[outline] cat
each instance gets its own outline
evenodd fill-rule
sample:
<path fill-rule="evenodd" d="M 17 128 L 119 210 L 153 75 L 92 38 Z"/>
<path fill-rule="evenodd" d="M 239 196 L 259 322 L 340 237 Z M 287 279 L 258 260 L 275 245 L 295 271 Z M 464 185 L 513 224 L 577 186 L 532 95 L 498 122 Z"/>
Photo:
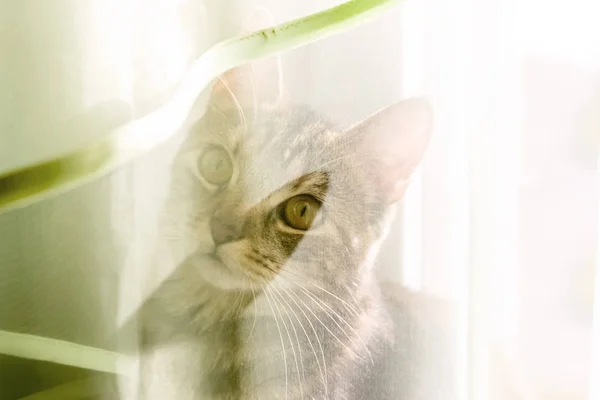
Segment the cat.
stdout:
<path fill-rule="evenodd" d="M 172 165 L 172 183 L 161 224 L 164 245 L 184 260 L 145 303 L 140 314 L 142 330 L 139 399 L 237 400 L 262 399 L 452 399 L 441 371 L 430 373 L 425 364 L 445 350 L 436 328 L 419 322 L 407 305 L 397 298 L 396 288 L 382 292 L 374 273 L 375 258 L 394 211 L 426 149 L 432 127 L 432 112 L 426 100 L 414 98 L 400 101 L 343 130 L 309 108 L 264 93 L 268 83 L 260 81 L 250 65 L 225 73 L 213 87 L 206 112 L 190 129 Z"/>

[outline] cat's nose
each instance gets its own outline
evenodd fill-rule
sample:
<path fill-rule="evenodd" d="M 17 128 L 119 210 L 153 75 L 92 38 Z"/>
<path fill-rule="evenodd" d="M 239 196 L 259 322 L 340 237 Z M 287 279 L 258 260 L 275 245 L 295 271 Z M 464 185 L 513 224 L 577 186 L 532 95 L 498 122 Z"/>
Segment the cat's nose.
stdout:
<path fill-rule="evenodd" d="M 210 227 L 213 240 L 216 246 L 220 245 L 239 239 L 240 236 L 235 227 L 223 220 L 219 215 L 215 214 L 210 220 Z"/>

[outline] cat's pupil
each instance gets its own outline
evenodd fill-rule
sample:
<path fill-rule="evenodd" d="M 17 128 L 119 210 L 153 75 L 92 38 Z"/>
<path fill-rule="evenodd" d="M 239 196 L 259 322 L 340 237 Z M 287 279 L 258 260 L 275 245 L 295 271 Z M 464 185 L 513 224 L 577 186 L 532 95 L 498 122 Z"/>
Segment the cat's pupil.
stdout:
<path fill-rule="evenodd" d="M 307 205 L 305 204 L 302 209 L 300 215 L 302 217 L 304 217 L 307 209 Z"/>
<path fill-rule="evenodd" d="M 220 185 L 227 183 L 231 178 L 233 171 L 233 166 L 230 157 L 224 149 L 219 147 L 209 147 L 202 155 L 199 161 L 199 170 L 204 179 L 210 183 Z"/>

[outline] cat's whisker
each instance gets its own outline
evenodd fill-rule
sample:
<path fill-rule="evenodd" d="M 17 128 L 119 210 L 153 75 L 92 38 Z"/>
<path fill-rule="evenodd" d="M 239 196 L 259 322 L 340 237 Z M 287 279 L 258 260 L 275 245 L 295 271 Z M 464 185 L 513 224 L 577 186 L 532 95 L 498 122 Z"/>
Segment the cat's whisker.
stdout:
<path fill-rule="evenodd" d="M 351 349 L 340 339 L 332 332 L 329 328 L 312 310 L 306 303 L 302 301 L 300 297 L 293 291 L 290 291 L 293 295 L 297 297 L 305 307 L 313 316 L 333 338 L 337 341 L 350 353 L 359 359 L 363 360 L 361 361 L 366 361 L 360 355 L 356 354 L 356 352 Z"/>
<path fill-rule="evenodd" d="M 313 159 L 318 160 L 320 156 L 330 154 L 336 150 L 328 149 L 327 146 L 323 146 L 321 150 L 315 155 Z M 328 153 L 325 153 L 326 152 Z"/>
<path fill-rule="evenodd" d="M 344 300 L 330 292 L 318 285 L 313 282 L 308 282 L 313 286 L 322 291 L 323 291 L 342 303 L 347 309 L 358 316 L 362 314 L 357 310 L 350 304 Z M 291 279 L 285 279 L 285 274 L 289 274 L 292 278 L 293 277 L 299 278 L 299 276 L 295 276 L 292 272 L 288 271 L 281 271 L 280 274 L 281 277 L 284 278 L 286 282 L 295 284 L 301 288 L 307 290 L 307 288 L 299 283 Z"/>
<path fill-rule="evenodd" d="M 242 295 L 242 294 L 240 291 L 239 294 L 238 292 L 233 300 L 232 298 L 231 305 L 231 315 L 234 316 L 238 314 L 240 307 L 240 299 Z M 230 295 L 226 297 L 233 297 Z"/>
<path fill-rule="evenodd" d="M 253 297 L 254 311 L 254 317 L 251 329 L 245 342 L 248 343 L 254 331 L 256 323 L 258 311 L 256 301 L 256 293 L 254 287 L 250 279 L 250 281 L 251 289 Z"/>
<path fill-rule="evenodd" d="M 322 160 L 325 159 L 329 160 L 330 159 L 332 155 L 342 153 L 342 158 L 346 156 L 348 156 L 352 154 L 357 154 L 355 153 L 345 153 L 338 148 L 329 149 L 328 150 L 326 146 L 324 146 L 320 153 L 318 153 L 315 157 L 311 158 L 316 161 L 320 159 Z"/>
<path fill-rule="evenodd" d="M 278 295 L 279 299 L 279 304 L 287 310 L 286 315 L 291 325 L 295 335 L 298 348 L 298 352 L 300 360 L 300 366 L 302 371 L 302 375 L 304 379 L 304 366 L 303 364 L 301 347 L 297 332 L 293 322 L 289 314 L 289 308 L 283 305 L 282 301 L 287 304 L 281 295 L 276 289 L 276 288 L 272 286 L 273 292 L 270 293 L 275 301 L 274 295 Z M 298 379 L 299 389 L 300 387 L 301 398 L 304 398 L 303 391 L 303 382 L 304 380 L 300 378 L 300 368 L 298 368 L 298 361 L 296 357 L 296 353 L 290 337 L 290 344 L 292 344 L 292 348 L 296 364 Z M 289 336 L 289 330 L 288 333 Z"/>
<path fill-rule="evenodd" d="M 340 146 L 335 146 L 332 148 L 328 148 L 328 146 L 323 146 L 323 147 L 319 153 L 312 159 L 316 160 L 320 158 L 318 157 L 329 158 L 329 155 L 330 156 L 335 153 L 340 153 L 341 149 Z M 354 137 L 354 134 L 348 135 L 350 134 L 345 134 L 347 135 L 343 135 L 340 139 L 342 143 L 340 144 L 346 144 L 351 139 Z"/>
<path fill-rule="evenodd" d="M 338 144 L 338 148 L 349 143 L 357 137 L 363 135 L 363 131 L 360 129 L 354 129 L 350 128 L 341 138 L 341 142 L 339 143 Z"/>
<path fill-rule="evenodd" d="M 371 361 L 372 365 L 374 365 L 374 362 L 370 352 L 366 344 L 359 334 L 346 319 L 341 316 L 331 307 L 325 302 L 313 294 L 306 290 L 302 289 L 305 294 L 309 297 L 315 299 L 312 301 L 317 301 L 327 308 L 332 313 L 351 330 L 355 337 L 361 342 Z M 353 339 L 349 337 L 345 330 L 336 322 L 329 312 L 320 307 L 325 312 L 329 315 L 336 324 L 342 331 L 351 342 Z"/>
<path fill-rule="evenodd" d="M 325 398 L 328 398 L 327 393 L 327 369 L 326 362 L 322 345 L 316 330 L 310 319 L 306 314 L 302 308 L 294 298 L 290 294 L 285 287 L 282 287 L 283 293 L 287 295 L 290 300 L 295 304 L 308 322 L 315 337 L 319 346 L 320 351 L 322 359 L 323 367 L 322 369 L 312 341 L 310 337 L 304 328 L 304 325 L 299 321 L 300 325 L 304 332 L 308 340 L 310 346 L 312 350 L 320 372 L 324 386 L 325 392 Z M 298 318 L 296 313 L 294 311 L 294 315 Z"/>
<path fill-rule="evenodd" d="M 240 118 L 240 122 L 244 131 L 245 132 L 246 132 L 248 127 L 247 124 L 246 118 L 241 105 L 237 98 L 233 92 L 222 78 L 218 78 L 229 92 L 230 93 L 235 104 Z"/>
<path fill-rule="evenodd" d="M 253 120 L 253 124 L 256 119 L 258 111 L 258 102 L 256 90 L 255 81 L 254 79 L 250 79 L 250 83 L 252 88 L 253 106 L 253 113 L 254 111 Z M 250 67 L 252 71 L 254 70 L 254 66 L 252 64 Z M 252 74 L 253 78 L 254 74 Z"/>
<path fill-rule="evenodd" d="M 288 387 L 287 364 L 287 360 L 282 332 L 281 331 L 278 320 L 274 310 L 273 305 L 266 291 L 265 292 L 266 296 L 264 297 L 266 298 L 270 308 L 276 324 L 280 338 L 283 358 L 284 363 L 285 377 L 285 399 L 287 400 L 288 396 Z"/>
<path fill-rule="evenodd" d="M 358 336 L 356 332 L 347 321 L 334 311 L 325 303 L 309 292 L 303 289 L 302 293 L 303 293 L 317 305 L 325 314 L 338 328 L 344 335 L 351 344 L 355 340 L 349 335 L 345 328 L 340 325 L 336 319 L 332 316 L 332 312 L 348 326 L 350 327 L 355 335 Z M 368 353 L 370 357 L 369 351 L 363 341 L 362 343 Z M 326 309 L 320 304 L 324 304 L 328 309 Z"/>
<path fill-rule="evenodd" d="M 240 291 L 238 296 L 236 302 L 239 303 L 237 308 L 238 308 L 235 314 L 237 318 L 238 317 L 241 315 L 244 304 L 245 293 L 242 291 Z M 248 277 L 244 278 L 248 281 Z"/>
<path fill-rule="evenodd" d="M 280 306 L 282 306 L 268 286 L 265 286 L 265 294 L 271 297 L 271 299 L 280 317 L 280 319 L 288 336 L 288 340 L 291 346 L 292 350 L 292 354 L 293 354 L 300 387 L 301 387 L 300 375 L 300 371 L 296 352 L 295 347 L 293 343 L 291 335 L 284 318 Z M 286 313 L 287 318 L 289 318 Z"/>
<path fill-rule="evenodd" d="M 353 293 L 351 288 L 349 288 L 346 284 L 345 287 L 349 294 L 352 298 L 354 302 L 360 311 L 363 316 L 365 313 L 358 300 Z"/>
<path fill-rule="evenodd" d="M 341 156 L 327 161 L 318 166 L 319 167 L 314 168 L 314 170 L 321 170 L 325 167 L 336 162 L 344 159 L 350 157 L 356 156 L 359 153 L 348 153 Z"/>
<path fill-rule="evenodd" d="M 352 298 L 355 303 L 359 308 L 362 312 L 362 308 L 360 308 L 360 304 L 356 297 L 355 296 L 352 292 L 352 290 L 348 285 L 344 285 L 348 293 Z"/>
<path fill-rule="evenodd" d="M 308 282 L 313 286 L 341 302 L 357 315 L 361 315 L 352 305 L 347 302 L 324 288 L 312 282 Z"/>
<path fill-rule="evenodd" d="M 340 245 L 342 245 L 345 250 L 347 255 L 351 255 L 352 253 L 352 251 L 350 249 L 345 243 L 341 242 Z"/>

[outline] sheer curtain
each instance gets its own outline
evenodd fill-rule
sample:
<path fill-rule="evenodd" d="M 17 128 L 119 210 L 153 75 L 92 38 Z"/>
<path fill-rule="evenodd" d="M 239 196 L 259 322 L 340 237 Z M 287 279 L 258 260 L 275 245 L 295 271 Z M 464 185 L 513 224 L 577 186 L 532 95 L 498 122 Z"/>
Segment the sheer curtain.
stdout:
<path fill-rule="evenodd" d="M 403 6 L 403 35 L 404 91 L 429 93 L 436 107 L 436 131 L 420 175 L 403 203 L 403 282 L 410 288 L 453 300 L 458 317 L 457 353 L 459 361 L 456 372 L 460 399 L 598 399 L 598 345 L 594 343 L 593 302 L 595 267 L 597 256 L 597 216 L 596 161 L 599 130 L 600 32 L 591 15 L 597 15 L 598 6 L 591 1 L 545 2 L 534 0 L 506 1 L 470 1 L 408 0 Z M 513 383 L 513 391 L 508 393 L 501 375 Z"/>
<path fill-rule="evenodd" d="M 595 186 L 598 131 L 600 32 L 593 22 L 595 7 L 591 1 L 580 0 L 564 5 L 558 2 L 470 0 L 409 0 L 376 21 L 286 54 L 281 59 L 284 91 L 295 100 L 310 105 L 343 125 L 352 123 L 401 97 L 428 95 L 435 108 L 435 132 L 425 160 L 400 207 L 400 213 L 381 255 L 382 279 L 396 281 L 419 294 L 446 299 L 454 308 L 456 365 L 457 399 L 594 399 L 593 343 L 593 283 L 597 246 L 597 196 Z M 256 29 L 339 4 L 338 0 L 293 2 L 240 0 L 202 2 L 210 43 L 236 35 L 243 29 Z M 153 185 L 154 177 L 143 162 L 122 185 L 143 193 Z M 147 216 L 147 199 L 137 196 L 131 211 Z"/>
<path fill-rule="evenodd" d="M 446 299 L 453 307 L 456 331 L 454 376 L 459 400 L 517 399 L 600 400 L 600 274 L 596 273 L 600 240 L 596 167 L 600 134 L 600 6 L 591 0 L 558 1 L 524 0 L 408 0 L 377 20 L 286 54 L 281 59 L 284 88 L 292 98 L 320 110 L 342 125 L 351 124 L 402 97 L 429 95 L 435 109 L 435 131 L 428 153 L 404 200 L 381 257 L 382 279 L 397 282 L 419 294 Z M 0 107 L 0 127 L 10 135 L 0 135 L 0 170 L 4 171 L 77 148 L 102 133 L 61 123 L 107 102 L 125 109 L 117 121 L 105 121 L 115 127 L 152 111 L 169 98 L 190 63 L 211 45 L 249 29 L 258 29 L 337 5 L 343 0 L 217 0 L 87 1 L 64 0 L 51 4 L 18 2 L 0 5 L 1 50 L 12 55 L 2 60 L 0 82 L 7 107 Z M 168 180 L 165 166 L 179 143 L 173 143 L 111 175 L 25 210 L 1 216 L 0 233 L 1 289 L 3 303 L 23 306 L 2 310 L 2 329 L 56 338 L 104 348 L 106 333 L 129 315 L 138 300 L 131 288 L 151 256 L 148 247 Z M 33 361 L 21 370 L 5 362 L 2 383 L 12 399 L 79 377 L 79 371 L 67 371 L 60 378 L 51 365 L 46 375 Z M 31 372 L 59 378 L 33 384 L 27 380 Z M 121 298 L 114 293 L 122 281 Z"/>

